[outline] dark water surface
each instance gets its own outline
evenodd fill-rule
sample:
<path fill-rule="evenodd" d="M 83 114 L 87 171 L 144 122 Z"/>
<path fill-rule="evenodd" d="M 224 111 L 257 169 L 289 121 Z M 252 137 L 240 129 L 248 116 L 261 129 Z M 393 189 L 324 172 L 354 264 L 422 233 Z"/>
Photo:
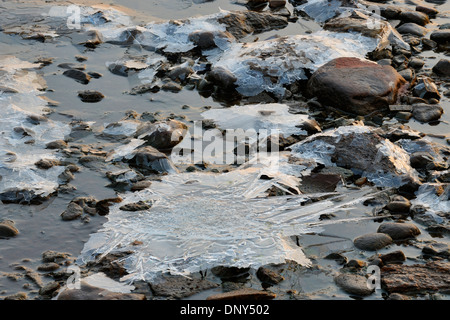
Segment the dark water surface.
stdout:
<path fill-rule="evenodd" d="M 215 108 L 224 108 L 223 103 L 199 95 L 197 91 L 183 90 L 178 93 L 161 92 L 139 96 L 134 96 L 122 93 L 135 85 L 134 80 L 112 74 L 105 65 L 105 61 L 113 61 L 129 53 L 138 55 L 143 53 L 111 44 L 104 44 L 92 51 L 80 51 L 79 47 L 71 44 L 69 40 L 61 39 L 53 43 L 41 43 L 37 41 L 22 40 L 20 36 L 0 33 L 0 54 L 14 55 L 23 60 L 32 62 L 41 57 L 54 57 L 53 64 L 41 69 L 50 91 L 44 95 L 61 103 L 49 117 L 57 121 L 69 122 L 73 120 L 92 121 L 99 125 L 116 121 L 122 118 L 127 110 L 134 110 L 138 112 L 160 112 L 163 118 L 172 114 L 185 116 L 185 122 L 201 119 L 200 113 L 206 105 Z M 21 287 L 30 280 L 23 278 L 18 281 L 5 277 L 1 277 L 2 273 L 19 272 L 13 268 L 18 264 L 35 269 L 40 262 L 42 252 L 49 250 L 67 252 L 76 257 L 82 249 L 90 234 L 96 231 L 107 219 L 99 216 L 92 217 L 90 223 L 84 223 L 78 220 L 68 222 L 62 221 L 59 216 L 73 197 L 80 195 L 91 195 L 101 199 L 115 196 L 113 189 L 105 188 L 109 181 L 99 173 L 84 168 L 71 183 L 78 188 L 74 193 L 58 196 L 39 206 L 0 205 L 0 220 L 7 218 L 14 220 L 21 233 L 16 238 L 0 241 L 0 297 L 26 290 Z M 220 8 L 226 10 L 246 10 L 241 1 L 219 0 L 203 3 L 193 0 L 144 1 L 140 0 L 111 0 L 107 2 L 127 7 L 136 12 L 136 21 L 146 21 L 146 16 L 152 19 L 181 19 L 196 16 L 217 13 Z M 86 56 L 87 71 L 98 72 L 104 76 L 99 79 L 92 79 L 88 85 L 82 85 L 60 74 L 64 71 L 56 66 L 62 62 L 76 62 L 74 57 L 79 54 Z M 414 120 L 409 121 L 408 126 L 428 134 L 441 135 L 450 139 L 450 98 L 442 97 L 441 104 L 445 112 L 439 124 L 434 126 L 419 123 Z M 370 221 L 356 223 L 350 228 L 345 224 L 327 227 L 326 233 L 333 239 L 345 234 L 344 242 L 356 236 L 374 230 L 377 223 Z M 282 30 L 273 31 L 258 35 L 259 39 L 265 39 L 278 35 L 304 34 L 318 29 L 318 25 L 310 20 L 300 19 Z M 391 3 L 413 8 L 415 3 L 431 6 L 448 13 L 445 17 L 436 19 L 427 27 L 431 30 L 441 24 L 449 22 L 450 2 L 439 5 L 421 1 L 395 1 Z M 26 13 L 41 8 L 33 1 L 2 1 L 0 5 L 0 16 L 2 7 Z M 93 104 L 82 103 L 77 96 L 77 91 L 90 89 L 100 91 L 107 97 L 100 102 Z M 432 68 L 445 54 L 428 51 L 421 54 L 426 63 L 424 69 Z M 308 242 L 317 244 L 317 236 L 304 236 L 302 240 L 307 252 L 317 254 L 322 248 L 317 245 L 308 248 Z M 313 291 L 323 285 L 319 277 L 302 283 L 306 291 Z M 96 143 L 95 138 L 91 136 L 78 143 Z M 436 141 L 445 144 L 445 139 L 432 138 Z M 182 105 L 190 105 L 190 109 L 183 109 Z M 442 82 L 440 92 L 447 85 Z M 324 242 L 331 240 L 322 235 Z M 401 248 L 406 254 L 410 249 Z M 203 294 L 192 298 L 204 298 Z M 287 5 L 288 9 L 292 10 L 292 5 Z M 324 283 L 330 280 L 323 278 Z"/>

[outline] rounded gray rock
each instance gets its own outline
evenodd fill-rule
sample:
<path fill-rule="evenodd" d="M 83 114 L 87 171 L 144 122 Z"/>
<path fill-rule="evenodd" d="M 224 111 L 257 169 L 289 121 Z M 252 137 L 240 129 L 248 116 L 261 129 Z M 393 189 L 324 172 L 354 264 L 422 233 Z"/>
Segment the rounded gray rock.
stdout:
<path fill-rule="evenodd" d="M 378 229 L 377 232 L 381 234 L 385 234 L 389 236 L 394 240 L 400 240 L 412 238 L 420 234 L 420 230 L 414 224 L 408 223 L 385 222 L 381 224 Z"/>
<path fill-rule="evenodd" d="M 350 294 L 361 296 L 367 296 L 373 293 L 374 291 L 368 284 L 368 280 L 364 276 L 356 274 L 352 274 L 342 273 L 334 278 L 335 283 L 343 290 Z"/>
<path fill-rule="evenodd" d="M 392 243 L 392 239 L 389 235 L 382 233 L 370 233 L 368 234 L 362 235 L 354 239 L 354 245 L 359 249 L 369 251 L 375 251 L 383 248 Z"/>

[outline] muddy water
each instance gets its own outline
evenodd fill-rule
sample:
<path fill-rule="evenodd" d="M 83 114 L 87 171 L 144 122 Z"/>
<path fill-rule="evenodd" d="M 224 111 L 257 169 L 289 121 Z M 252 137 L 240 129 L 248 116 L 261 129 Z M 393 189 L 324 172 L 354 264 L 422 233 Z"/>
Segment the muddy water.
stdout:
<path fill-rule="evenodd" d="M 41 57 L 53 57 L 53 63 L 41 70 L 50 90 L 44 95 L 61 103 L 50 116 L 51 119 L 66 122 L 74 120 L 93 121 L 97 127 L 121 119 L 127 110 L 134 110 L 138 112 L 159 112 L 163 118 L 172 114 L 183 115 L 186 122 L 202 119 L 200 113 L 205 107 L 222 108 L 225 103 L 201 96 L 195 91 L 183 90 L 178 93 L 161 92 L 139 96 L 132 96 L 124 93 L 136 84 L 132 78 L 121 77 L 110 73 L 105 64 L 106 61 L 113 61 L 127 53 L 139 55 L 143 53 L 107 43 L 94 50 L 85 51 L 71 44 L 69 39 L 61 39 L 54 43 L 41 43 L 37 41 L 22 40 L 20 36 L 0 33 L 0 54 L 12 54 L 26 61 L 34 61 Z M 67 252 L 76 257 L 89 237 L 107 220 L 99 216 L 92 217 L 88 224 L 78 220 L 70 222 L 62 221 L 59 216 L 73 197 L 92 195 L 99 199 L 115 196 L 114 190 L 104 187 L 109 183 L 100 173 L 84 168 L 71 183 L 78 189 L 69 194 L 62 194 L 39 206 L 2 205 L 0 209 L 0 219 L 13 219 L 21 232 L 18 237 L 2 241 L 0 249 L 0 273 L 20 273 L 14 266 L 22 265 L 35 269 L 39 265 L 42 252 L 49 250 Z M 227 10 L 246 10 L 241 1 L 219 0 L 203 3 L 193 0 L 148 1 L 136 0 L 112 0 L 107 2 L 125 7 L 137 22 L 186 18 L 218 12 L 219 8 Z M 304 235 L 298 240 L 308 255 L 320 257 L 321 252 L 337 248 L 351 248 L 351 239 L 361 234 L 375 231 L 378 223 L 369 220 L 362 222 L 327 226 L 323 235 Z M 300 293 L 309 293 L 324 287 L 323 296 L 318 293 L 317 298 L 326 297 L 347 298 L 346 294 L 334 287 L 330 274 L 318 272 L 314 275 L 298 270 L 301 280 L 291 278 L 280 287 L 280 292 L 289 288 Z M 86 70 L 103 74 L 100 79 L 92 79 L 88 85 L 83 85 L 61 75 L 64 70 L 57 67 L 62 62 L 76 62 L 74 56 L 80 54 L 86 56 Z M 450 137 L 450 98 L 443 97 L 441 103 L 445 111 L 440 123 L 432 126 L 411 120 L 407 125 L 425 133 Z M 314 21 L 301 18 L 284 29 L 257 35 L 260 40 L 280 35 L 305 34 L 320 28 Z M 31 280 L 22 277 L 18 280 L 0 276 L 0 297 L 26 290 L 22 287 Z M 10 1 L 0 3 L 0 8 L 13 9 L 26 13 L 41 7 L 37 1 Z M 95 104 L 85 104 L 77 98 L 78 90 L 98 90 L 107 97 L 100 102 Z M 414 4 L 433 6 L 448 14 L 444 17 L 436 19 L 428 27 L 431 31 L 449 20 L 450 3 L 439 5 L 416 0 Z M 445 54 L 428 51 L 418 55 L 426 60 L 424 69 L 431 69 Z M 417 256 L 420 249 L 401 247 L 407 256 Z M 97 143 L 94 135 L 80 139 L 76 143 Z M 194 299 L 203 299 L 214 290 L 190 297 Z M 413 8 L 413 3 L 394 1 L 399 5 Z M 357 252 L 349 253 L 349 258 L 364 258 Z M 36 297 L 38 288 L 32 285 L 34 290 L 28 293 L 30 297 Z M 64 1 L 45 1 L 47 5 L 64 3 Z M 424 231 L 419 239 L 426 240 L 431 238 Z M 98 1 L 85 0 L 80 2 L 98 5 Z M 258 289 L 259 283 L 253 276 L 252 285 Z M 442 138 L 433 138 L 436 142 L 445 143 Z M 381 297 L 378 293 L 370 297 L 377 300 Z M 334 262 L 318 260 L 326 265 Z M 442 82 L 440 92 L 444 88 L 446 84 Z M 256 40 L 255 35 L 247 41 Z M 292 6 L 288 4 L 288 8 L 292 13 Z M 361 207 L 362 212 L 368 209 Z M 414 263 L 413 259 L 406 263 Z M 188 109 L 181 107 L 189 105 Z"/>

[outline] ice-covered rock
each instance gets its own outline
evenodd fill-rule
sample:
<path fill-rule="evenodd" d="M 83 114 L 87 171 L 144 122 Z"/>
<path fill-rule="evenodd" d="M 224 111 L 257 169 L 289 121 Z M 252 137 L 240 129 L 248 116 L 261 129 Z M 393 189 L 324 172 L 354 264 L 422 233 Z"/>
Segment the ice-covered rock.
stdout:
<path fill-rule="evenodd" d="M 374 128 L 363 126 L 344 126 L 308 137 L 308 138 L 290 147 L 294 156 L 301 159 L 310 159 L 326 166 L 338 166 L 350 169 L 355 173 L 365 177 L 376 185 L 384 187 L 399 187 L 406 184 L 418 186 L 420 183 L 418 179 L 418 173 L 410 165 L 410 158 L 408 153 L 404 149 L 388 140 L 381 137 Z"/>

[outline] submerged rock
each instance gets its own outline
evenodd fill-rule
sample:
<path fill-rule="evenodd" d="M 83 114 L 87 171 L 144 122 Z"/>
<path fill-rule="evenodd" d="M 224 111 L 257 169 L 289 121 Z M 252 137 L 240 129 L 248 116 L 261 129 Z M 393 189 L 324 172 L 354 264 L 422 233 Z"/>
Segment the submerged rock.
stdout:
<path fill-rule="evenodd" d="M 340 108 L 349 112 L 360 115 L 367 115 L 374 112 L 387 110 L 389 105 L 395 103 L 401 94 L 406 81 L 390 66 L 383 66 L 367 60 L 349 57 L 344 57 L 332 60 L 321 67 L 314 73 L 308 82 L 308 92 L 312 95 L 318 97 L 319 101 L 327 105 Z"/>

